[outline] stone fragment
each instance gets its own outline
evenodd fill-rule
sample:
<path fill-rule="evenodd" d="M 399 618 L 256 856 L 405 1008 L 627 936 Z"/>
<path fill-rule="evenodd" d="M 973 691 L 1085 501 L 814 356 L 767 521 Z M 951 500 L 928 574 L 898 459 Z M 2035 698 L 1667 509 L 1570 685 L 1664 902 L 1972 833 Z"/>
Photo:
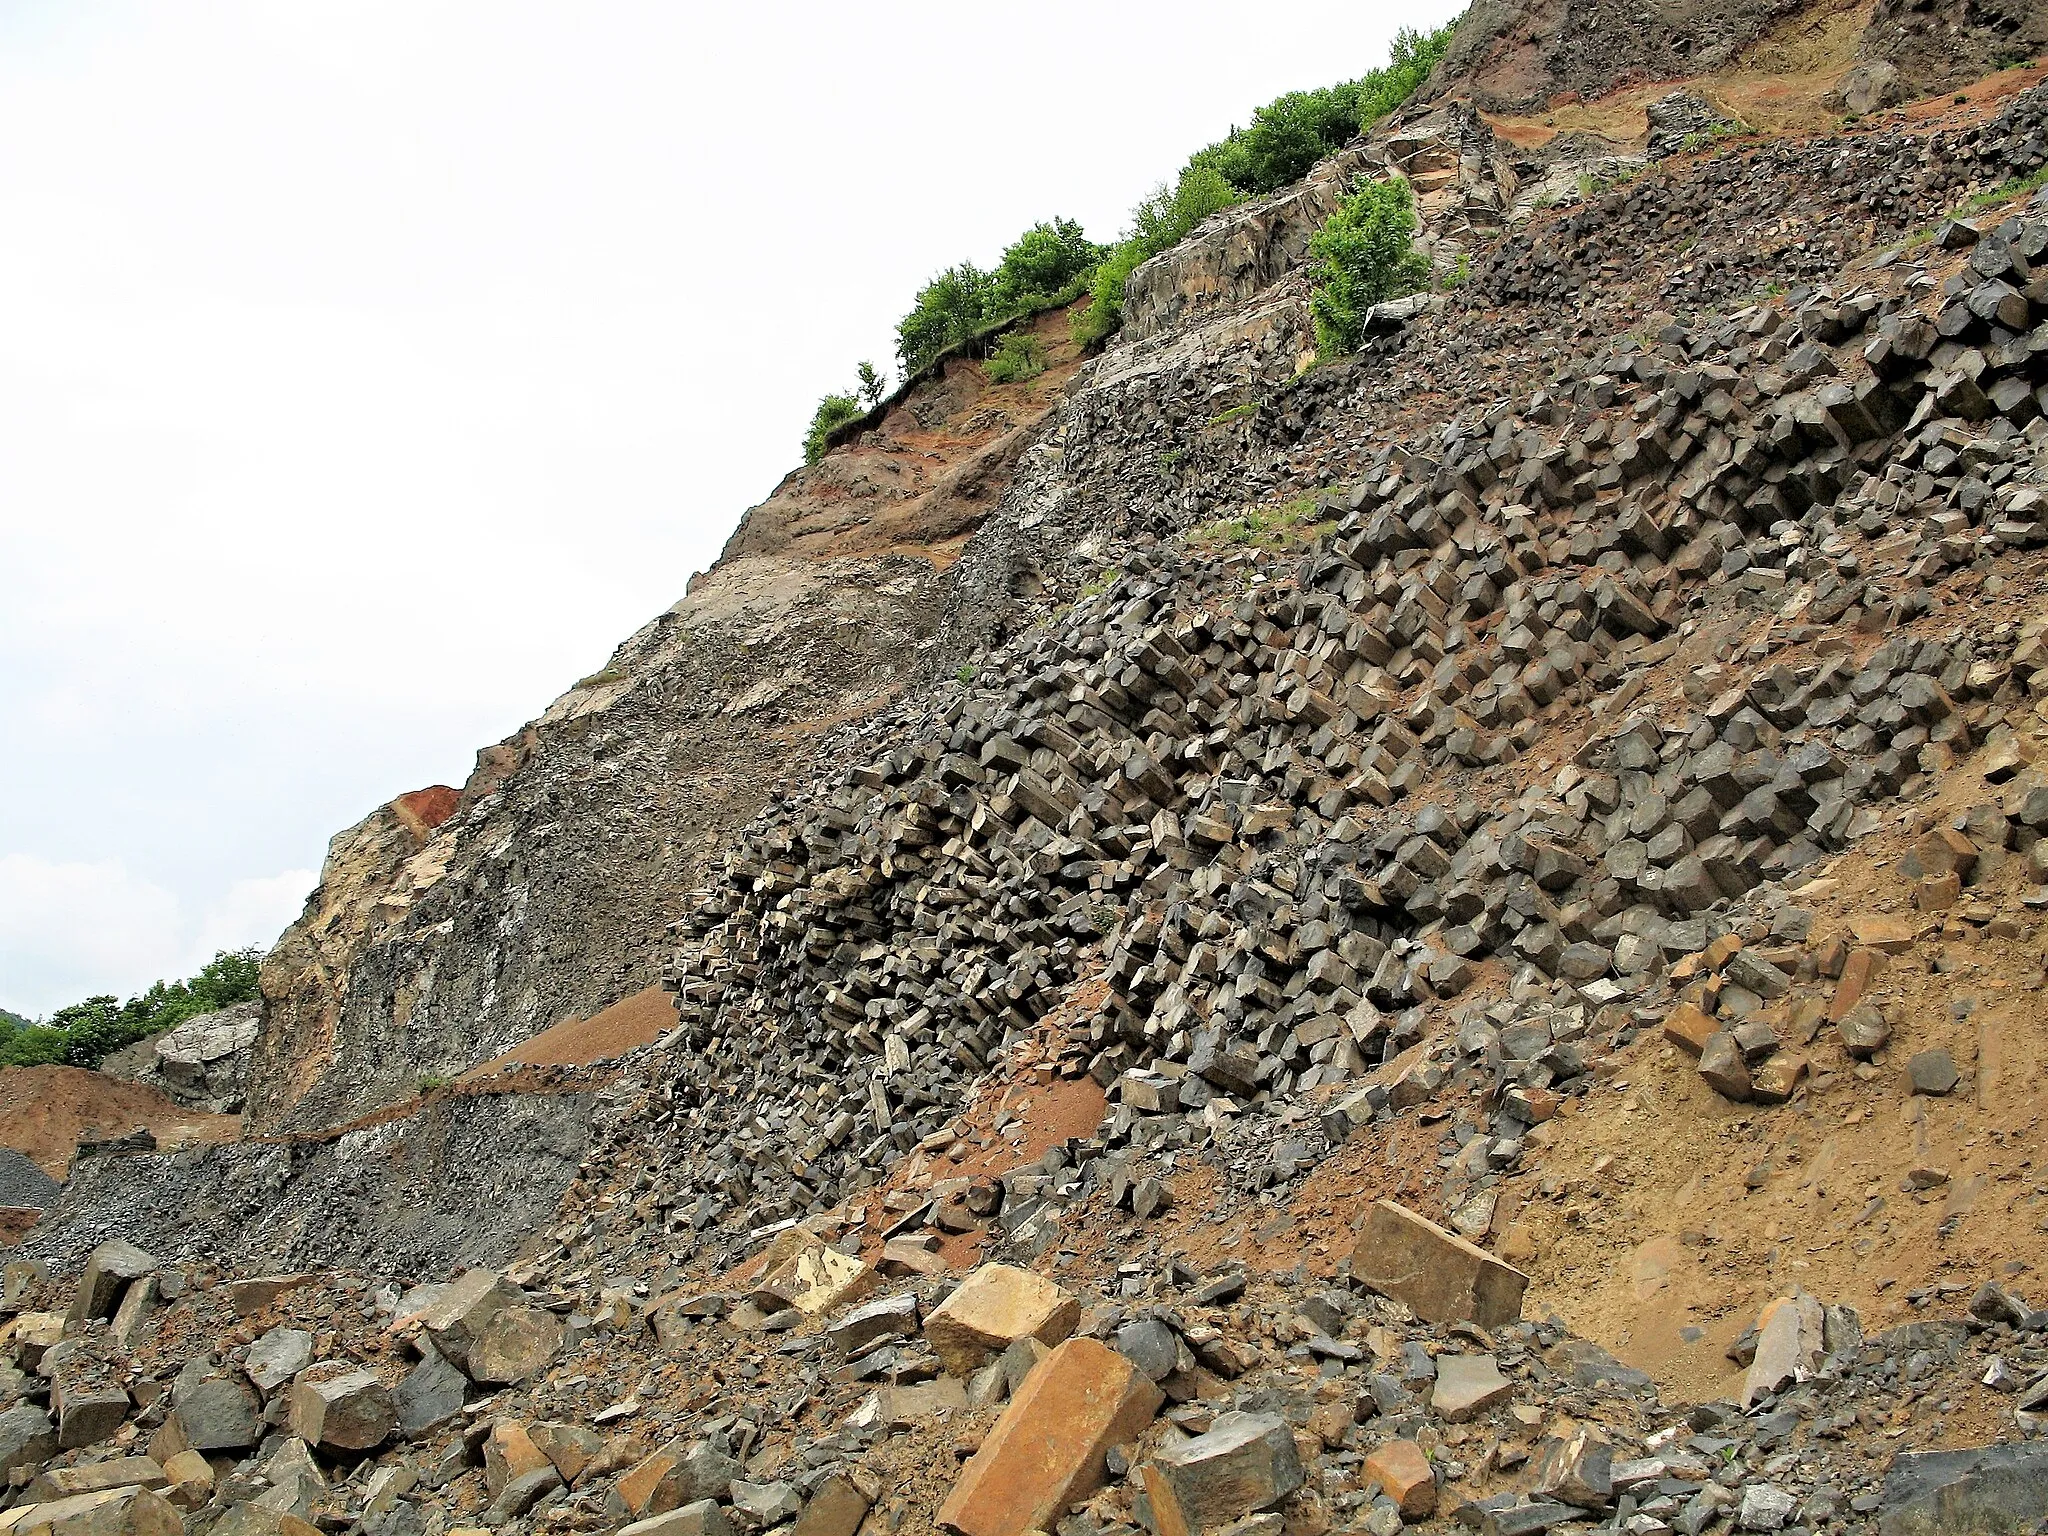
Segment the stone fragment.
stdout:
<path fill-rule="evenodd" d="M 124 1289 L 131 1282 L 155 1271 L 158 1263 L 152 1256 L 125 1240 L 113 1239 L 96 1247 L 89 1257 L 66 1316 L 68 1321 L 78 1323 L 112 1316 Z"/>
<path fill-rule="evenodd" d="M 502 1306 L 489 1320 L 471 1344 L 468 1363 L 470 1377 L 479 1384 L 504 1385 L 522 1382 L 544 1368 L 561 1346 L 564 1325 L 551 1311 L 526 1305 Z"/>
<path fill-rule="evenodd" d="M 1567 1436 L 1548 1440 L 1539 1459 L 1533 1486 L 1538 1497 L 1568 1504 L 1582 1510 L 1603 1510 L 1613 1503 L 1614 1485 L 1611 1447 L 1585 1426 L 1580 1426 Z"/>
<path fill-rule="evenodd" d="M 681 1508 L 627 1525 L 619 1532 L 617 1536 L 730 1536 L 731 1526 L 720 1506 L 709 1498 L 699 1500 Z"/>
<path fill-rule="evenodd" d="M 2034 1530 L 2048 1515 L 2048 1441 L 2037 1440 L 1943 1451 L 1903 1452 L 1894 1457 L 1885 1475 L 1877 1524 L 1879 1536 L 2004 1536 Z"/>
<path fill-rule="evenodd" d="M 494 1316 L 505 1307 L 521 1305 L 525 1296 L 518 1288 L 492 1271 L 473 1268 L 446 1285 L 418 1314 L 421 1325 L 442 1357 L 459 1369 L 467 1372 L 471 1348 Z"/>
<path fill-rule="evenodd" d="M 1452 1423 L 1464 1423 L 1513 1397 L 1514 1383 L 1500 1372 L 1495 1356 L 1488 1355 L 1443 1354 L 1436 1358 L 1437 1374 L 1430 1405 L 1438 1415 Z"/>
<path fill-rule="evenodd" d="M 310 1332 L 281 1325 L 271 1329 L 249 1346 L 243 1366 L 250 1379 L 263 1394 L 268 1395 L 288 1382 L 312 1362 L 313 1337 Z"/>
<path fill-rule="evenodd" d="M 919 1331 L 918 1301 L 915 1292 L 907 1292 L 869 1302 L 850 1311 L 826 1330 L 827 1337 L 842 1353 L 851 1354 L 882 1338 L 911 1336 Z"/>
<path fill-rule="evenodd" d="M 739 1463 L 704 1441 L 687 1444 L 675 1439 L 648 1456 L 619 1479 L 614 1491 L 623 1509 L 635 1515 L 663 1514 L 702 1500 L 721 1498 L 742 1470 Z"/>
<path fill-rule="evenodd" d="M 1075 1296 L 1044 1277 L 1006 1265 L 988 1264 L 974 1271 L 924 1322 L 924 1335 L 948 1372 L 963 1379 L 1019 1339 L 1034 1338 L 1047 1345 L 1057 1345 L 1070 1336 L 1080 1319 L 1080 1302 Z"/>
<path fill-rule="evenodd" d="M 257 1502 L 244 1502 L 232 1506 L 211 1529 L 208 1536 L 321 1536 L 319 1528 L 289 1512 L 278 1510 Z"/>
<path fill-rule="evenodd" d="M 774 1311 L 774 1302 L 807 1316 L 817 1316 L 871 1291 L 879 1279 L 874 1270 L 856 1257 L 836 1251 L 807 1229 L 796 1226 L 776 1236 L 764 1255 L 762 1274 L 752 1294 L 753 1303 L 765 1312 Z"/>
<path fill-rule="evenodd" d="M 1376 1200 L 1352 1256 L 1354 1277 L 1369 1288 L 1409 1306 L 1418 1316 L 1429 1322 L 1471 1321 L 1491 1330 L 1519 1318 L 1527 1277 L 1472 1244 L 1392 1201 Z"/>
<path fill-rule="evenodd" d="M 494 1498 L 515 1480 L 552 1463 L 546 1455 L 534 1442 L 523 1424 L 511 1419 L 499 1419 L 491 1425 L 483 1444 L 484 1486 Z"/>
<path fill-rule="evenodd" d="M 1890 1036 L 1889 1025 L 1875 1004 L 1864 1000 L 1852 1007 L 1838 1023 L 1837 1028 L 1843 1048 L 1850 1056 L 1859 1060 L 1869 1060 L 1888 1043 Z"/>
<path fill-rule="evenodd" d="M 423 1343 L 424 1355 L 392 1393 L 400 1430 L 408 1438 L 417 1438 L 431 1429 L 460 1415 L 470 1381 L 465 1375 L 441 1356 L 431 1343 Z"/>
<path fill-rule="evenodd" d="M 798 1516 L 801 1503 L 795 1488 L 787 1482 L 779 1481 L 764 1483 L 735 1480 L 729 1487 L 734 1518 L 746 1529 L 759 1531 L 779 1525 Z"/>
<path fill-rule="evenodd" d="M 69 1450 L 97 1444 L 113 1436 L 126 1419 L 130 1404 L 127 1394 L 116 1386 L 67 1383 L 62 1377 L 52 1385 L 51 1400 L 57 1423 L 60 1449 Z"/>
<path fill-rule="evenodd" d="M 251 1317 L 272 1305 L 282 1296 L 317 1282 L 322 1276 L 311 1271 L 255 1277 L 225 1282 L 221 1287 L 238 1317 Z"/>
<path fill-rule="evenodd" d="M 1722 1097 L 1745 1103 L 1752 1097 L 1753 1086 L 1750 1070 L 1732 1033 L 1722 1031 L 1711 1037 L 1701 1053 L 1698 1065 L 1699 1076 Z"/>
<path fill-rule="evenodd" d="M 1367 1456 L 1361 1469 L 1361 1481 L 1368 1486 L 1378 1486 L 1398 1507 L 1405 1520 L 1418 1521 L 1429 1518 L 1437 1509 L 1438 1493 L 1433 1469 L 1428 1457 L 1416 1442 L 1401 1437 L 1385 1442 Z"/>
<path fill-rule="evenodd" d="M 183 1536 L 185 1526 L 178 1512 L 160 1493 L 137 1485 L 20 1506 L 0 1516 L 0 1531 L 7 1536 Z"/>
<path fill-rule="evenodd" d="M 171 1400 L 189 1447 L 201 1451 L 241 1450 L 256 1444 L 263 1434 L 258 1395 L 244 1382 L 210 1367 L 203 1359 L 189 1361 L 172 1383 Z"/>
<path fill-rule="evenodd" d="M 1663 1027 L 1663 1039 L 1697 1058 L 1712 1037 L 1721 1031 L 1720 1023 L 1692 1004 L 1682 1002 L 1675 1005 L 1666 1017 Z"/>
<path fill-rule="evenodd" d="M 398 1415 L 391 1391 L 368 1370 L 355 1370 L 297 1382 L 287 1396 L 291 1432 L 312 1446 L 333 1450 L 360 1451 L 378 1447 L 398 1426 Z"/>
<path fill-rule="evenodd" d="M 1803 1291 L 1795 1291 L 1792 1295 L 1772 1300 L 1759 1316 L 1756 1352 L 1745 1378 L 1741 1404 L 1745 1409 L 1796 1381 L 1809 1379 L 1820 1363 L 1825 1347 L 1825 1312 L 1819 1301 Z"/>
<path fill-rule="evenodd" d="M 962 1473 L 936 1515 L 937 1523 L 960 1536 L 1019 1536 L 1028 1530 L 1050 1530 L 1068 1508 L 1103 1485 L 1108 1450 L 1135 1441 L 1164 1401 L 1162 1392 L 1127 1360 L 1093 1339 L 1071 1338 L 1058 1345 L 1029 1376 Z"/>
<path fill-rule="evenodd" d="M 215 1478 L 211 1464 L 201 1452 L 188 1449 L 175 1453 L 162 1463 L 167 1483 L 165 1495 L 175 1507 L 188 1513 L 204 1507 L 213 1497 Z"/>
<path fill-rule="evenodd" d="M 1178 1529 L 1191 1534 L 1217 1530 L 1252 1512 L 1273 1507 L 1292 1495 L 1306 1480 L 1289 1421 L 1273 1413 L 1230 1412 L 1218 1416 L 1207 1433 L 1159 1450 L 1140 1474 L 1161 1530 Z"/>
<path fill-rule="evenodd" d="M 1909 1090 L 1913 1095 L 1945 1096 L 1955 1090 L 1960 1081 L 1960 1074 L 1950 1053 L 1946 1048 L 1937 1047 L 1916 1054 L 1908 1060 L 1906 1068 Z"/>
<path fill-rule="evenodd" d="M 853 1478 L 844 1474 L 833 1474 L 819 1484 L 805 1504 L 791 1536 L 856 1536 L 870 1508 L 870 1500 Z"/>
<path fill-rule="evenodd" d="M 521 1517 L 543 1498 L 562 1486 L 561 1476 L 551 1465 L 544 1464 L 537 1469 L 527 1472 L 507 1483 L 496 1495 L 484 1514 L 483 1521 L 487 1527 L 496 1528 Z"/>
<path fill-rule="evenodd" d="M 130 1456 L 77 1466 L 48 1469 L 30 1482 L 22 1497 L 22 1502 L 42 1502 L 85 1494 L 131 1487 L 141 1487 L 159 1491 L 167 1487 L 168 1479 L 163 1468 L 148 1456 Z"/>
<path fill-rule="evenodd" d="M 1743 1489 L 1736 1519 L 1736 1527 L 1744 1532 L 1761 1533 L 1776 1532 L 1785 1528 L 1798 1502 L 1790 1492 L 1766 1482 L 1751 1482 Z"/>
<path fill-rule="evenodd" d="M 528 1427 L 529 1438 L 557 1469 L 565 1483 L 573 1487 L 602 1454 L 605 1444 L 603 1436 L 589 1429 L 565 1423 L 545 1422 Z"/>

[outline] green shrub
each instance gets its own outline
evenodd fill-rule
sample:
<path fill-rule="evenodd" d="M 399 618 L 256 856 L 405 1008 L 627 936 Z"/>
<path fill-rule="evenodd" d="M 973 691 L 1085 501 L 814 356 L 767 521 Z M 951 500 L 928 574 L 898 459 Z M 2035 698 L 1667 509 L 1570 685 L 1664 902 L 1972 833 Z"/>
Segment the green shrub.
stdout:
<path fill-rule="evenodd" d="M 1125 282 L 1137 266 L 1174 246 L 1206 218 L 1243 200 L 1242 196 L 1213 166 L 1190 164 L 1172 187 L 1161 185 L 1133 211 L 1131 233 L 1109 253 L 1095 270 L 1090 308 L 1074 318 L 1074 338 L 1086 346 L 1114 332 L 1120 323 Z"/>
<path fill-rule="evenodd" d="M 423 1096 L 448 1088 L 455 1080 L 449 1075 L 429 1072 L 420 1074 L 417 1079 L 417 1090 Z"/>
<path fill-rule="evenodd" d="M 828 393 L 820 401 L 804 440 L 804 460 L 807 465 L 816 463 L 825 455 L 829 434 L 839 427 L 866 414 L 861 401 L 851 393 Z"/>
<path fill-rule="evenodd" d="M 1411 247 L 1416 225 L 1412 194 L 1406 181 L 1394 179 L 1368 184 L 1352 194 L 1310 242 L 1311 307 L 1320 354 L 1331 357 L 1356 351 L 1361 341 L 1366 311 L 1374 304 L 1417 291 L 1428 281 L 1428 260 Z"/>
<path fill-rule="evenodd" d="M 985 371 L 989 379 L 997 385 L 1024 381 L 1037 377 L 1045 368 L 1044 349 L 1037 336 L 1028 330 L 1020 329 L 1007 333 L 985 365 Z"/>
<path fill-rule="evenodd" d="M 881 401 L 888 389 L 887 375 L 879 372 L 871 361 L 863 360 L 857 366 L 857 388 L 859 396 L 866 407 L 871 409 Z"/>
<path fill-rule="evenodd" d="M 107 1055 L 139 1039 L 169 1029 L 193 1017 L 253 999 L 258 995 L 257 978 L 261 955 L 260 950 L 221 951 L 194 976 L 184 981 L 154 983 L 147 991 L 122 1003 L 114 995 L 100 995 L 54 1011 L 46 1024 L 0 1026 L 0 1065 L 66 1064 L 95 1068 Z"/>
<path fill-rule="evenodd" d="M 897 325 L 897 354 L 902 373 L 908 377 L 948 349 L 1005 320 L 1072 301 L 1080 294 L 1105 251 L 1087 240 L 1080 225 L 1071 219 L 1057 218 L 1031 226 L 1003 252 L 1002 260 L 993 272 L 984 272 L 969 262 L 942 271 L 920 290 L 910 312 Z"/>
<path fill-rule="evenodd" d="M 1125 283 L 1134 268 L 1178 243 L 1205 218 L 1248 197 L 1266 194 L 1299 179 L 1316 163 L 1408 101 L 1447 49 L 1457 26 L 1454 22 L 1426 35 L 1405 27 L 1394 39 L 1388 64 L 1355 80 L 1316 90 L 1287 93 L 1255 111 L 1251 125 L 1195 153 L 1170 186 L 1163 185 L 1134 210 L 1131 229 L 1095 271 L 1092 306 L 1074 320 L 1075 339 L 1086 345 L 1105 339 L 1120 326 Z"/>

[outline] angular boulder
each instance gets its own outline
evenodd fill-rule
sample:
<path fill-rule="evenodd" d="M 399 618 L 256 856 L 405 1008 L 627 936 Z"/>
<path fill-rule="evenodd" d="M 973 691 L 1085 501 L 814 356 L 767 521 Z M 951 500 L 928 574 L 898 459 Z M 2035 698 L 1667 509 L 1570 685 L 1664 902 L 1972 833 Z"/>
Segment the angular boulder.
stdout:
<path fill-rule="evenodd" d="M 1069 1339 L 1080 1319 L 1079 1298 L 1044 1277 L 1006 1265 L 990 1264 L 977 1269 L 925 1321 L 923 1334 L 949 1373 L 964 1379 L 1020 1339 L 1031 1338 L 1051 1347 Z"/>
<path fill-rule="evenodd" d="M 937 1523 L 957 1536 L 1019 1536 L 1030 1530 L 1050 1530 L 1071 1505 L 1091 1494 L 1104 1483 L 1108 1450 L 1137 1439 L 1163 1402 L 1163 1393 L 1128 1360 L 1093 1339 L 1071 1338 L 1057 1346 L 1030 1375 L 960 1475 L 936 1516 Z"/>
<path fill-rule="evenodd" d="M 524 1292 L 492 1271 L 473 1268 L 445 1286 L 418 1314 L 419 1322 L 442 1357 L 467 1373 L 471 1348 L 500 1310 L 525 1303 Z"/>
<path fill-rule="evenodd" d="M 398 1426 L 398 1415 L 392 1393 L 376 1376 L 365 1369 L 296 1382 L 288 1396 L 291 1432 L 310 1445 L 328 1450 L 363 1451 L 379 1446 Z"/>
<path fill-rule="evenodd" d="M 1160 1451 L 1140 1472 L 1160 1532 L 1197 1533 L 1220 1529 L 1255 1511 L 1274 1507 L 1304 1485 L 1305 1477 L 1289 1422 L 1275 1414 L 1232 1412 L 1219 1415 L 1206 1433 Z"/>
<path fill-rule="evenodd" d="M 522 1304 L 499 1308 L 472 1343 L 468 1359 L 469 1375 L 481 1385 L 506 1385 L 524 1381 L 545 1367 L 559 1349 L 564 1335 L 563 1322 L 547 1310 Z"/>
<path fill-rule="evenodd" d="M 78 1284 L 66 1321 L 78 1323 L 112 1316 L 127 1284 L 155 1271 L 158 1263 L 152 1256 L 125 1240 L 114 1239 L 101 1244 L 92 1251 Z"/>
<path fill-rule="evenodd" d="M 1384 1199 L 1376 1201 L 1352 1254 L 1353 1275 L 1371 1289 L 1409 1306 L 1418 1316 L 1431 1323 L 1470 1321 L 1492 1330 L 1519 1318 L 1527 1277 L 1491 1255 L 1398 1204 Z"/>

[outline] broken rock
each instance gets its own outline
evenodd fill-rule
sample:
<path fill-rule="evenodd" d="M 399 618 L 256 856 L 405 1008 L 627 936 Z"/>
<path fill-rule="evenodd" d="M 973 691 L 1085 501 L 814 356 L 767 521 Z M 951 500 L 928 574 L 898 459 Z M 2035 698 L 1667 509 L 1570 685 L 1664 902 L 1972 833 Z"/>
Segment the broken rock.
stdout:
<path fill-rule="evenodd" d="M 1470 1321 L 1492 1330 L 1519 1318 L 1527 1277 L 1491 1255 L 1398 1204 L 1384 1199 L 1376 1201 L 1352 1256 L 1354 1277 L 1377 1292 L 1408 1305 L 1418 1316 L 1429 1322 Z"/>
<path fill-rule="evenodd" d="M 990 1264 L 977 1269 L 926 1320 L 923 1334 L 950 1374 L 964 1378 L 1019 1339 L 1032 1338 L 1051 1347 L 1070 1337 L 1081 1317 L 1078 1298 L 1044 1277 L 1006 1265 Z"/>

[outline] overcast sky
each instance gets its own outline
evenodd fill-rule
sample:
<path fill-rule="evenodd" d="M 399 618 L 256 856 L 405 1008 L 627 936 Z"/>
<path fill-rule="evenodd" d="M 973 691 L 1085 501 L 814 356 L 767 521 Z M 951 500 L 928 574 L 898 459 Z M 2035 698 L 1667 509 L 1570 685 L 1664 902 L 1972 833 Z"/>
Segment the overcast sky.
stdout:
<path fill-rule="evenodd" d="M 1108 240 L 1136 199 L 1266 98 L 1379 65 L 1397 25 L 1436 25 L 1455 4 L 1287 3 L 778 4 L 380 0 L 0 0 L 0 794 L 0 1006 L 26 1013 L 188 972 L 218 948 L 269 943 L 299 909 L 330 837 L 400 791 L 465 778 L 477 749 L 512 732 L 682 590 L 790 466 L 816 397 L 890 354 L 893 323 L 926 276 L 960 258 L 987 263 L 1030 221 L 1065 214 Z"/>

